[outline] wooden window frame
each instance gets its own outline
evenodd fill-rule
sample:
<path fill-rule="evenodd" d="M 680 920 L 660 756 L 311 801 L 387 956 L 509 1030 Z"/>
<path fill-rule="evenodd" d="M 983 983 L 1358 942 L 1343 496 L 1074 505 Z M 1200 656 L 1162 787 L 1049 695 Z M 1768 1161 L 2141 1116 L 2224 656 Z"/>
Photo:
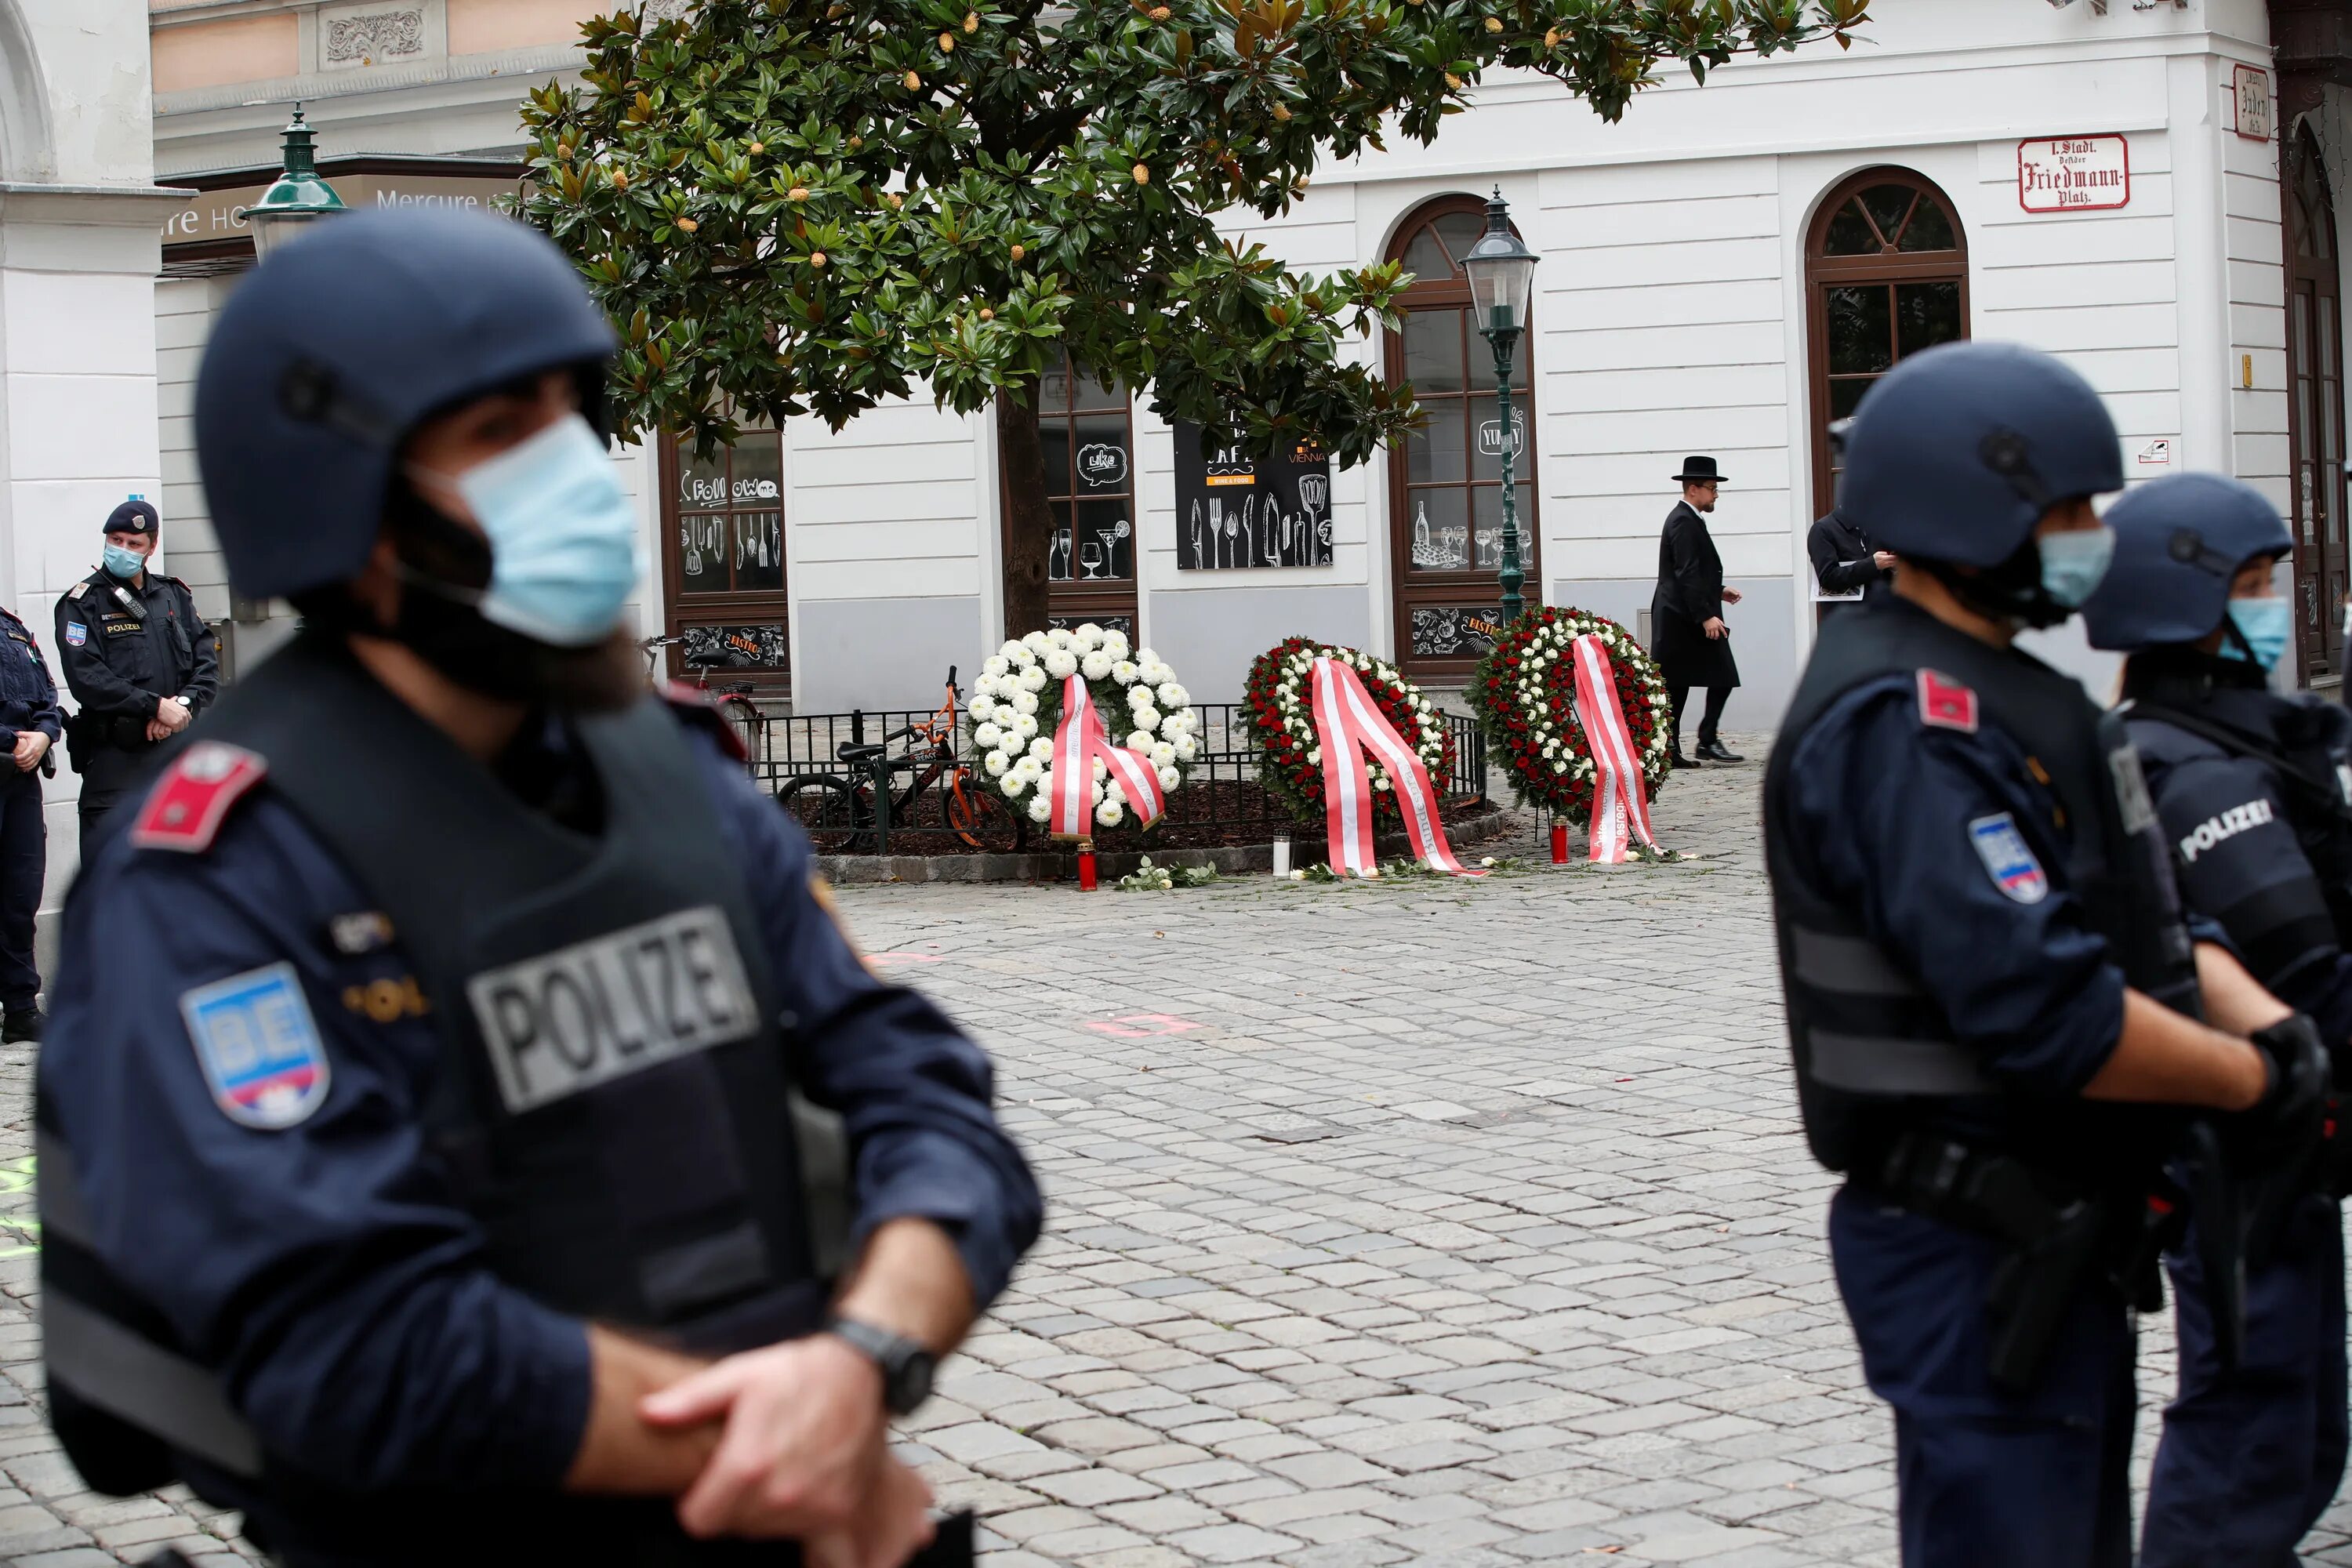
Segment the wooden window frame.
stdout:
<path fill-rule="evenodd" d="M 1134 399 L 1132 390 L 1118 389 L 1123 395 L 1116 411 L 1123 417 L 1129 472 L 1122 490 L 1087 494 L 1078 489 L 1076 469 L 1077 444 L 1068 443 L 1068 468 L 1059 500 L 1048 500 L 1049 507 L 1068 507 L 1075 500 L 1125 500 L 1129 513 L 1132 574 L 1127 578 L 1048 580 L 1047 587 L 1048 624 L 1074 626 L 1108 616 L 1125 618 L 1130 641 L 1140 647 L 1140 582 L 1144 560 L 1141 521 L 1138 500 L 1139 459 L 1135 436 Z M 1112 406 L 1082 407 L 1076 399 L 1080 372 L 1066 353 L 1063 359 L 1071 392 L 1068 402 L 1055 410 L 1039 406 L 1040 440 L 1048 419 L 1074 423 L 1080 416 L 1110 415 Z M 1001 560 L 1012 559 L 1013 513 L 1007 473 L 999 455 Z M 1076 536 L 1075 513 L 1071 513 L 1073 572 L 1080 542 Z M 1019 636 L 1033 628 L 1008 628 L 1007 636 Z M 1048 475 L 1049 497 L 1055 495 L 1055 476 Z"/>
<path fill-rule="evenodd" d="M 1479 661 L 1475 657 L 1417 658 L 1413 652 L 1411 612 L 1415 605 L 1451 606 L 1500 601 L 1499 572 L 1473 568 L 1456 572 L 1417 569 L 1412 564 L 1412 488 L 1408 441 L 1392 442 L 1389 453 L 1389 532 L 1394 643 L 1399 668 L 1418 682 L 1465 681 Z M 1538 426 L 1534 404 L 1536 341 L 1531 294 L 1528 324 L 1523 331 L 1514 365 L 1524 364 L 1528 380 L 1523 404 L 1516 388 L 1513 396 L 1529 434 L 1526 452 L 1515 463 L 1515 482 L 1526 492 L 1519 520 L 1526 602 L 1536 606 L 1546 602 L 1540 570 L 1540 489 L 1538 467 Z M 1486 343 L 1470 317 L 1476 309 L 1466 279 L 1458 277 L 1416 279 L 1401 299 L 1399 307 L 1408 314 L 1415 308 L 1462 311 L 1467 345 Z M 1400 262 L 1422 231 L 1455 214 L 1474 215 L 1484 230 L 1487 201 L 1465 194 L 1435 197 L 1412 210 L 1391 239 L 1384 259 Z M 1400 331 L 1383 331 L 1383 374 L 1391 385 L 1405 381 L 1405 336 Z M 1492 369 L 1479 363 L 1476 347 L 1465 347 L 1466 384 L 1475 387 Z M 1500 488 L 1500 482 L 1465 479 L 1461 489 Z M 1470 505 L 1472 558 L 1475 562 L 1475 503 Z M 1465 442 L 1472 440 L 1472 421 L 1465 419 Z M 1477 393 L 1463 395 L 1465 409 L 1476 402 Z M 1465 447 L 1465 476 L 1474 471 Z"/>
<path fill-rule="evenodd" d="M 2291 126 L 2283 143 L 2281 177 L 2285 281 L 2286 395 L 2289 430 L 2289 522 L 2296 543 L 2293 569 L 2297 674 L 2302 683 L 2342 678 L 2347 651 L 2342 635 L 2340 596 L 2348 580 L 2347 556 L 2352 556 L 2352 520 L 2344 515 L 2352 502 L 2341 477 L 2347 433 L 2344 388 L 2347 329 L 2345 324 L 2338 216 L 2317 141 L 2307 122 Z M 2315 474 L 2314 494 L 2330 504 L 2314 517 L 2306 507 L 2302 482 L 2304 460 L 2315 443 L 2306 424 L 2301 381 L 2312 382 L 2312 417 L 2333 425 L 2338 475 Z M 2307 256 L 2298 240 L 2305 231 L 2299 186 L 2306 174 L 2316 182 L 2328 256 Z M 2323 300 L 2333 304 L 2335 376 L 2325 376 Z M 2319 357 L 2305 364 L 2298 352 L 2297 316 L 2307 300 L 2310 311 L 2308 343 Z"/>
<path fill-rule="evenodd" d="M 658 569 L 664 635 L 680 637 L 688 626 L 748 624 L 778 626 L 785 645 L 787 663 L 782 666 L 739 667 L 708 666 L 709 685 L 739 685 L 748 679 L 759 698 L 788 701 L 792 692 L 789 536 L 787 458 L 781 430 L 745 430 L 745 437 L 769 437 L 778 443 L 779 493 L 772 506 L 736 507 L 730 499 L 725 509 L 687 509 L 680 505 L 679 437 L 666 434 L 658 437 L 656 456 L 656 483 L 660 486 Z M 683 590 L 681 518 L 687 514 L 733 517 L 737 512 L 771 511 L 777 513 L 780 584 L 777 588 L 696 595 L 689 600 Z M 702 678 L 705 667 L 685 665 L 683 647 L 674 644 L 664 649 L 663 675 L 693 683 Z"/>
<path fill-rule="evenodd" d="M 1805 247 L 1806 300 L 1815 517 L 1825 515 L 1834 507 L 1836 467 L 1827 437 L 1832 410 L 1826 291 L 1835 286 L 1958 281 L 1962 342 L 1973 337 L 1969 237 L 1957 205 L 1937 183 L 1917 172 L 1892 164 L 1862 170 L 1843 179 L 1824 196 L 1808 229 Z M 1952 250 L 1832 257 L 1825 254 L 1829 228 L 1840 212 L 1865 189 L 1890 184 L 1907 187 L 1939 205 L 1958 244 Z"/>

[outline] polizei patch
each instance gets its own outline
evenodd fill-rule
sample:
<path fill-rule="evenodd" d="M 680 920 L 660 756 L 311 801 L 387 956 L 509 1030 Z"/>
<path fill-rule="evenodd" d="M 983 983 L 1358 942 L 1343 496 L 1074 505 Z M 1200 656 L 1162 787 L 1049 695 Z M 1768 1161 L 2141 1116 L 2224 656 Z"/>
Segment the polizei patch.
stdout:
<path fill-rule="evenodd" d="M 509 1112 L 520 1114 L 623 1076 L 748 1036 L 756 1028 L 758 1009 L 731 930 L 719 909 L 706 907 L 686 910 L 478 974 L 466 987 Z"/>
<path fill-rule="evenodd" d="M 2267 798 L 2257 797 L 2210 816 L 2179 841 L 2179 852 L 2184 863 L 2192 863 L 2203 853 L 2236 835 L 2274 820 L 2272 804 Z"/>
<path fill-rule="evenodd" d="M 1970 821 L 1968 830 L 1972 843 L 1996 885 L 2009 899 L 2022 904 L 2037 904 L 2047 896 L 2049 886 L 2046 874 L 2008 812 Z"/>

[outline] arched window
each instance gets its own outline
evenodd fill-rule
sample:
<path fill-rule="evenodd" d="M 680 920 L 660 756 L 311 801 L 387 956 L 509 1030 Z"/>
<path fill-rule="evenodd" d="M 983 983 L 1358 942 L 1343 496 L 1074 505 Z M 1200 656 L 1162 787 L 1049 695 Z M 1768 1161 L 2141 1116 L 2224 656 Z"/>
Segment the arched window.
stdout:
<path fill-rule="evenodd" d="M 1439 198 L 1415 212 L 1398 231 L 1388 255 L 1416 276 L 1403 300 L 1403 331 L 1387 334 L 1385 373 L 1390 382 L 1410 381 L 1429 418 L 1425 428 L 1396 445 L 1391 455 L 1391 536 L 1396 637 L 1402 666 L 1419 679 L 1465 675 L 1491 646 L 1491 631 L 1499 622 L 1502 497 L 1500 455 L 1507 437 L 1514 447 L 1516 502 L 1528 600 L 1541 603 L 1531 396 L 1534 331 L 1521 333 L 1512 363 L 1513 429 L 1503 431 L 1490 347 L 1471 322 L 1471 295 L 1458 263 L 1486 227 L 1485 202 L 1466 195 Z"/>
<path fill-rule="evenodd" d="M 2335 211 L 2318 143 L 2307 123 L 2288 139 L 2282 181 L 2287 234 L 2289 424 L 2294 524 L 2298 545 L 2294 560 L 2303 679 L 2341 673 L 2345 666 L 2340 608 L 2347 585 L 2346 419 L 2343 389 L 2341 292 Z"/>
<path fill-rule="evenodd" d="M 1906 169 L 1884 167 L 1858 173 L 1831 192 L 1813 221 L 1807 248 L 1815 515 L 1826 513 L 1834 503 L 1837 464 L 1826 435 L 1831 423 L 1850 416 L 1871 384 L 1903 358 L 1932 346 L 1969 337 L 1969 279 L 1965 235 L 1949 201 L 1932 182 Z"/>

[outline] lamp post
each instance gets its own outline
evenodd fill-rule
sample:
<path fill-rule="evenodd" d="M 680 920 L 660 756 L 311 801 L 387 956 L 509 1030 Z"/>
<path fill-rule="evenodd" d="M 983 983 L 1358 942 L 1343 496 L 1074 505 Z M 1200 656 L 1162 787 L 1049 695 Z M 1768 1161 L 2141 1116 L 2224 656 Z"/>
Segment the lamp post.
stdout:
<path fill-rule="evenodd" d="M 274 250 L 310 230 L 318 221 L 345 213 L 346 207 L 332 187 L 317 174 L 311 132 L 298 103 L 284 133 L 282 174 L 245 215 L 251 226 L 257 259 L 266 260 Z"/>
<path fill-rule="evenodd" d="M 1498 436 L 1503 514 L 1499 577 L 1502 618 L 1507 625 L 1519 617 L 1524 609 L 1522 568 L 1515 489 L 1516 428 L 1510 384 L 1514 347 L 1526 324 L 1532 274 L 1538 258 L 1510 231 L 1507 205 L 1497 188 L 1487 205 L 1487 229 L 1461 262 L 1470 288 L 1478 327 L 1492 347 L 1498 391 Z"/>

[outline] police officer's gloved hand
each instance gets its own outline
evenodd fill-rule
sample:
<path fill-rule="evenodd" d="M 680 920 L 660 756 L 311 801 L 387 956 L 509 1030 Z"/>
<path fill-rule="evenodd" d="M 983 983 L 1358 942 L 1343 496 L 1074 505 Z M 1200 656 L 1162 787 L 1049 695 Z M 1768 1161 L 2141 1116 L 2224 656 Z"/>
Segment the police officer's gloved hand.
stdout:
<path fill-rule="evenodd" d="M 2298 1013 L 2252 1036 L 2250 1040 L 2264 1056 L 2268 1080 L 2263 1094 L 2254 1105 L 2231 1120 L 2230 1132 L 2235 1153 L 2248 1163 L 2265 1167 L 2296 1167 L 2310 1160 L 2322 1142 L 2331 1089 L 2330 1055 L 2312 1018 Z"/>

